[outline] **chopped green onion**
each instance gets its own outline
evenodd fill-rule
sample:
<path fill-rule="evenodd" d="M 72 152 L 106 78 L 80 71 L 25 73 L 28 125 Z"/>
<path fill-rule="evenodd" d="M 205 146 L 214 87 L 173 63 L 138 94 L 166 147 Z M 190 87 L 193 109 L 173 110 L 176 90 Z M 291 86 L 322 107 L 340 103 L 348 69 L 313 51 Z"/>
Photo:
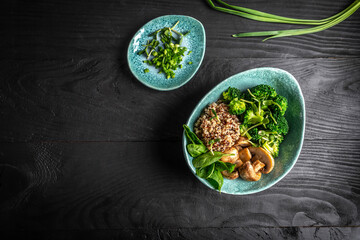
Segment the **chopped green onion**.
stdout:
<path fill-rule="evenodd" d="M 220 121 L 220 120 L 215 110 L 213 109 L 211 109 L 211 110 L 214 115 L 214 116 L 209 119 L 211 120 L 215 118 L 219 121 Z"/>
<path fill-rule="evenodd" d="M 156 31 L 149 35 L 155 39 L 148 40 L 146 45 L 142 45 L 146 48 L 143 50 L 139 51 L 139 55 L 145 53 L 147 60 L 143 61 L 143 62 L 154 66 L 155 68 L 160 70 L 159 73 L 163 73 L 167 79 L 176 77 L 174 72 L 178 67 L 182 68 L 181 62 L 183 59 L 182 57 L 188 49 L 180 46 L 183 38 L 183 34 L 173 29 L 180 23 L 177 21 L 172 28 L 165 27 Z M 160 37 L 160 41 L 157 40 L 158 33 Z M 159 46 L 161 40 L 164 46 Z M 177 35 L 179 37 L 174 37 L 173 33 Z"/>
<path fill-rule="evenodd" d="M 213 156 L 214 154 L 212 148 L 214 143 L 217 142 L 221 141 L 220 140 L 218 137 L 217 139 L 213 139 L 208 142 L 208 145 L 210 145 L 210 151 Z"/>

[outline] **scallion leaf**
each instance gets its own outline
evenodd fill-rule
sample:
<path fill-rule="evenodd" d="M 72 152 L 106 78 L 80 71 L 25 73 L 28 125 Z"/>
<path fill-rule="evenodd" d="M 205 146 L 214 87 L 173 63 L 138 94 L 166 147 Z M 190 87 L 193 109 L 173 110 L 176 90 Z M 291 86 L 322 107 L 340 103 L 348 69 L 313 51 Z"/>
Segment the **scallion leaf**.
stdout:
<path fill-rule="evenodd" d="M 267 36 L 271 36 L 263 40 L 264 41 L 270 39 L 275 38 L 300 35 L 313 33 L 325 30 L 343 21 L 353 14 L 360 6 L 360 0 L 355 1 L 344 10 L 330 17 L 324 19 L 316 20 L 302 19 L 290 18 L 263 12 L 251 9 L 233 5 L 227 4 L 226 2 L 219 0 L 215 0 L 220 4 L 228 8 L 216 6 L 214 4 L 211 0 L 207 0 L 208 4 L 215 10 L 235 15 L 254 20 L 258 21 L 278 23 L 296 24 L 311 25 L 318 25 L 318 26 L 309 28 L 286 30 L 271 31 L 249 32 L 242 33 L 231 35 L 234 37 L 246 37 Z"/>

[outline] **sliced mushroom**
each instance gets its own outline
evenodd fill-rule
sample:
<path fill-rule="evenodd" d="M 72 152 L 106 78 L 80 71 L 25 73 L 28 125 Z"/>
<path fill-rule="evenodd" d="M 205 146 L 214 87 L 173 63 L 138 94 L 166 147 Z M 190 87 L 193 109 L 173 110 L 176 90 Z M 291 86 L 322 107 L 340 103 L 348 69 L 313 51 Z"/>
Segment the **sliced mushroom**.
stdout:
<path fill-rule="evenodd" d="M 234 145 L 233 147 L 237 149 L 239 151 L 241 151 L 243 148 L 239 145 Z"/>
<path fill-rule="evenodd" d="M 258 172 L 259 171 L 265 167 L 265 164 L 258 160 L 256 160 L 256 161 L 252 163 L 252 165 L 254 169 L 255 172 Z"/>
<path fill-rule="evenodd" d="M 239 151 L 239 159 L 243 162 L 245 162 L 250 161 L 250 160 L 252 156 L 249 149 L 247 148 L 245 148 Z"/>
<path fill-rule="evenodd" d="M 247 181 L 256 181 L 260 180 L 261 176 L 261 172 L 259 171 L 255 171 L 254 167 L 253 166 L 250 161 L 246 161 L 239 169 L 239 173 L 241 178 Z"/>
<path fill-rule="evenodd" d="M 247 138 L 245 137 L 240 137 L 235 144 L 235 146 L 246 147 L 252 146 L 251 145 L 251 144 Z"/>
<path fill-rule="evenodd" d="M 226 170 L 225 170 L 221 172 L 224 177 L 231 180 L 235 179 L 239 177 L 239 172 L 237 171 L 236 170 L 231 173 L 230 173 Z"/>
<path fill-rule="evenodd" d="M 262 170 L 262 173 L 267 174 L 271 172 L 273 170 L 274 166 L 274 160 L 271 154 L 267 151 L 261 147 L 249 147 L 249 150 L 252 155 L 252 159 L 251 160 L 252 162 L 256 162 L 258 160 L 263 163 L 265 164 L 265 166 Z"/>
<path fill-rule="evenodd" d="M 233 164 L 236 164 L 235 169 L 241 167 L 243 163 L 243 161 L 239 159 Z"/>
<path fill-rule="evenodd" d="M 228 149 L 223 152 L 224 153 L 228 154 L 232 154 L 234 155 L 224 156 L 220 159 L 224 162 L 228 162 L 233 164 L 238 160 L 239 156 L 238 150 L 236 148 L 232 147 Z"/>

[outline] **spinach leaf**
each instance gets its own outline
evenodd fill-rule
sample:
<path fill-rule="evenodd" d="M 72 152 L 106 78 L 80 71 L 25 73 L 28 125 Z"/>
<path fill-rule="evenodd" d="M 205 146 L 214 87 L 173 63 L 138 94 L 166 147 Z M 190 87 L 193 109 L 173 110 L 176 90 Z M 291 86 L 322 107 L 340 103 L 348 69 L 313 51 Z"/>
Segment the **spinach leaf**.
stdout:
<path fill-rule="evenodd" d="M 235 169 L 236 164 L 234 164 L 227 163 L 228 167 L 228 170 L 226 170 L 230 173 L 232 173 Z M 230 166 L 228 165 L 230 164 Z"/>
<path fill-rule="evenodd" d="M 197 137 L 195 133 L 192 132 L 188 126 L 184 124 L 183 127 L 184 128 L 186 137 L 193 143 L 196 144 L 204 145 L 205 146 L 201 140 Z"/>
<path fill-rule="evenodd" d="M 198 144 L 192 143 L 187 145 L 187 150 L 189 154 L 193 157 L 196 157 L 202 154 L 207 152 L 209 150 L 206 147 L 206 146 Z"/>
<path fill-rule="evenodd" d="M 236 164 L 232 164 L 227 162 L 217 161 L 215 164 L 216 171 L 217 170 L 221 171 L 225 171 L 225 170 L 229 172 L 230 173 L 234 171 Z"/>
<path fill-rule="evenodd" d="M 200 178 L 204 178 L 205 179 L 210 177 L 214 172 L 215 168 L 215 164 L 212 164 L 208 166 L 203 168 L 197 168 L 196 171 L 196 175 L 200 177 Z"/>
<path fill-rule="evenodd" d="M 216 189 L 220 191 L 221 191 L 221 190 L 223 183 L 224 180 L 222 175 L 220 171 L 218 170 L 217 170 L 207 179 L 210 184 Z"/>
<path fill-rule="evenodd" d="M 225 156 L 229 156 L 233 154 L 226 154 L 219 152 L 207 152 L 193 159 L 192 163 L 195 168 L 205 167 L 212 164 L 221 159 L 221 157 Z"/>

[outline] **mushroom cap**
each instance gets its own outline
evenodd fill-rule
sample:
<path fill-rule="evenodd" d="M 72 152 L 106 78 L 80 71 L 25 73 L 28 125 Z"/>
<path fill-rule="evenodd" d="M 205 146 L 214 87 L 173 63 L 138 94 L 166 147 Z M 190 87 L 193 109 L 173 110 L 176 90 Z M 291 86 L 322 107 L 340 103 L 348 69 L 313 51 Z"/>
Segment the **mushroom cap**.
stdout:
<path fill-rule="evenodd" d="M 239 159 L 243 162 L 244 162 L 251 161 L 249 160 L 253 157 L 252 156 L 249 149 L 247 148 L 245 148 L 239 151 Z"/>
<path fill-rule="evenodd" d="M 243 149 L 240 145 L 234 145 L 233 147 L 237 149 L 239 151 Z"/>
<path fill-rule="evenodd" d="M 236 142 L 234 145 L 234 146 L 247 147 L 251 146 L 251 144 L 247 138 L 245 137 L 240 136 L 240 137 Z"/>
<path fill-rule="evenodd" d="M 239 158 L 234 164 L 236 164 L 235 168 L 238 168 L 242 166 L 243 162 L 243 160 L 242 162 Z"/>
<path fill-rule="evenodd" d="M 249 150 L 253 157 L 252 157 L 251 161 L 254 162 L 257 160 L 258 160 L 266 165 L 265 166 L 262 170 L 262 173 L 267 174 L 271 172 L 273 170 L 274 166 L 274 159 L 270 153 L 263 148 L 261 147 L 251 147 L 253 146 L 249 147 Z"/>
<path fill-rule="evenodd" d="M 261 176 L 261 172 L 255 172 L 253 166 L 250 161 L 246 161 L 239 169 L 239 173 L 241 178 L 247 181 L 256 181 L 260 180 Z"/>
<path fill-rule="evenodd" d="M 230 173 L 226 170 L 225 170 L 221 172 L 224 177 L 231 180 L 236 179 L 239 177 L 239 172 L 237 171 L 236 170 L 231 173 Z"/>
<path fill-rule="evenodd" d="M 228 154 L 232 154 L 234 155 L 224 156 L 220 159 L 222 160 L 220 161 L 227 162 L 232 164 L 236 164 L 235 163 L 238 159 L 239 158 L 239 154 L 237 149 L 233 147 L 232 147 L 228 149 L 223 152 L 223 153 Z"/>

